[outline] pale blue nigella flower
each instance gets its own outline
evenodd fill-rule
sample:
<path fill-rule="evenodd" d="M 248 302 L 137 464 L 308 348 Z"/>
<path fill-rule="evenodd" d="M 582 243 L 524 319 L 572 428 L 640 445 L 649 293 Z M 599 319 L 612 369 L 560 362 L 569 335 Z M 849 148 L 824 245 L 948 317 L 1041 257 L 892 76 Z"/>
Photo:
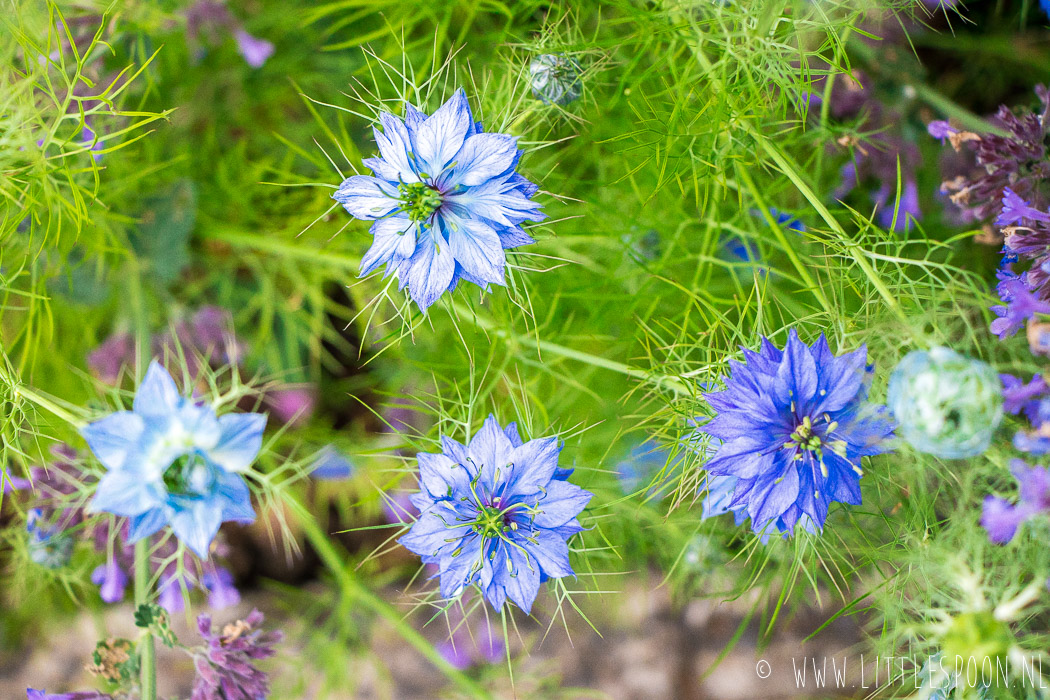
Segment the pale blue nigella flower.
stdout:
<path fill-rule="evenodd" d="M 794 532 L 796 525 L 808 530 L 823 527 L 831 502 L 860 504 L 861 457 L 883 453 L 893 428 L 884 408 L 866 402 L 872 371 L 866 364 L 865 347 L 839 357 L 832 354 L 823 335 L 810 347 L 802 342 L 793 329 L 783 352 L 764 338 L 759 352 L 744 350 L 746 365 L 732 360 L 725 390 L 703 395 L 718 414 L 699 430 L 722 442 L 707 463 L 709 492 L 704 504 L 705 517 L 732 510 L 739 521 L 748 516 L 755 533 Z"/>
<path fill-rule="evenodd" d="M 505 249 L 535 242 L 520 225 L 545 218 L 532 198 L 539 188 L 514 171 L 521 155 L 514 136 L 483 132 L 480 122 L 475 122 L 464 92 L 460 89 L 430 117 L 408 104 L 405 122 L 391 114 L 382 113 L 374 133 L 381 156 L 362 161 L 373 172 L 373 176 L 355 175 L 344 181 L 333 196 L 355 218 L 372 221 L 373 244 L 361 261 L 361 277 L 386 264 L 385 275 L 394 275 L 424 312 L 446 291 L 453 291 L 461 278 L 484 288 L 491 284 L 504 285 Z"/>
<path fill-rule="evenodd" d="M 248 488 L 240 473 L 247 470 L 260 450 L 266 416 L 254 413 L 217 415 L 212 407 L 180 395 L 170 374 L 154 360 L 136 394 L 132 411 L 118 411 L 81 429 L 91 450 L 107 470 L 100 482 L 89 508 L 94 511 L 104 511 L 129 518 L 129 543 L 149 536 L 169 524 L 177 537 L 199 556 L 206 559 L 211 542 L 223 521 L 251 522 L 255 517 Z"/>
<path fill-rule="evenodd" d="M 568 538 L 582 530 L 577 517 L 591 499 L 592 494 L 564 480 L 569 472 L 558 468 L 559 440 L 553 436 L 523 443 L 513 422 L 504 429 L 491 414 L 466 447 L 442 435 L 442 454 L 418 454 L 420 490 L 411 500 L 421 513 L 409 532 L 399 539 L 401 545 L 421 556 L 424 563 L 438 565 L 442 597 L 454 598 L 468 585 L 477 585 L 494 609 L 501 610 L 507 598 L 528 613 L 543 580 L 575 575 L 569 561 Z"/>

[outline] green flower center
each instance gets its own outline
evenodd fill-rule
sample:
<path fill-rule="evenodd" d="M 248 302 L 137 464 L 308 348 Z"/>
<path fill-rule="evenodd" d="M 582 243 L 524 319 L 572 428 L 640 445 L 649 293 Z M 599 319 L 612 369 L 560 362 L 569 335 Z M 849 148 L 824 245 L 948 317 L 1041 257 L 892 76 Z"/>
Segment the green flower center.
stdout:
<path fill-rule="evenodd" d="M 478 516 L 473 525 L 474 530 L 484 538 L 499 537 L 509 530 L 517 530 L 517 523 L 508 518 L 514 507 L 506 509 L 499 508 L 498 501 L 493 505 L 479 505 Z"/>
<path fill-rule="evenodd" d="M 169 494 L 179 496 L 199 496 L 207 493 L 214 481 L 213 469 L 205 458 L 199 452 L 193 452 L 181 456 L 174 460 L 165 471 L 163 475 L 163 483 Z"/>
<path fill-rule="evenodd" d="M 423 221 L 431 217 L 434 213 L 443 204 L 443 198 L 440 192 L 428 184 L 421 182 L 403 183 L 398 185 L 399 200 L 401 204 L 401 209 L 406 212 L 412 221 Z"/>
<path fill-rule="evenodd" d="M 797 447 L 804 450 L 817 451 L 822 447 L 821 437 L 813 433 L 813 422 L 809 416 L 805 416 L 790 437 L 790 442 L 784 447 Z M 830 424 L 827 428 L 832 429 L 834 424 Z"/>

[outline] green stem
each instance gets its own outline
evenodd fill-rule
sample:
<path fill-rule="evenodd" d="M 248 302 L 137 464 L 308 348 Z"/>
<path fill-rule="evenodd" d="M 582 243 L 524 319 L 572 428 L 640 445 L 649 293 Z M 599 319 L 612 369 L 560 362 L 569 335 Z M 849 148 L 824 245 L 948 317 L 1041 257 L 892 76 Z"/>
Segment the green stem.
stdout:
<path fill-rule="evenodd" d="M 152 633 L 148 629 L 139 643 L 140 671 L 140 684 L 141 700 L 156 700 L 156 680 L 155 645 Z M 136 607 L 149 603 L 150 591 L 149 548 L 148 539 L 143 538 L 136 542 L 134 552 L 134 595 Z"/>
<path fill-rule="evenodd" d="M 342 595 L 363 605 L 385 618 L 406 641 L 472 698 L 490 698 L 491 694 L 474 680 L 457 669 L 438 653 L 426 638 L 407 622 L 394 606 L 381 598 L 361 583 L 353 574 L 344 559 L 344 555 L 317 523 L 312 514 L 295 497 L 287 496 L 284 502 L 298 515 L 307 539 L 336 580 Z"/>

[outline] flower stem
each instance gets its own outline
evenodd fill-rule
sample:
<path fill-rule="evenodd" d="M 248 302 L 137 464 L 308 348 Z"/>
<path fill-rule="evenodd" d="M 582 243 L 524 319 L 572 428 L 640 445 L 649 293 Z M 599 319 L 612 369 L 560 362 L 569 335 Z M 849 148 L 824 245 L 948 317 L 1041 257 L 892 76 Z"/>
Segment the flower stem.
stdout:
<path fill-rule="evenodd" d="M 152 632 L 147 629 L 139 644 L 140 670 L 140 700 L 156 700 L 156 684 L 155 645 Z M 149 602 L 149 584 L 150 580 L 149 561 L 149 547 L 148 540 L 144 538 L 136 542 L 134 552 L 135 561 L 134 574 L 134 594 L 136 607 Z"/>
<path fill-rule="evenodd" d="M 435 649 L 431 643 L 410 624 L 393 605 L 381 598 L 359 581 L 345 561 L 343 554 L 317 523 L 307 508 L 292 496 L 286 496 L 285 503 L 298 516 L 307 539 L 336 580 L 342 594 L 376 613 L 387 620 L 407 642 L 432 663 L 450 680 L 471 697 L 482 699 L 492 697 L 490 693 L 468 676 L 453 666 Z"/>

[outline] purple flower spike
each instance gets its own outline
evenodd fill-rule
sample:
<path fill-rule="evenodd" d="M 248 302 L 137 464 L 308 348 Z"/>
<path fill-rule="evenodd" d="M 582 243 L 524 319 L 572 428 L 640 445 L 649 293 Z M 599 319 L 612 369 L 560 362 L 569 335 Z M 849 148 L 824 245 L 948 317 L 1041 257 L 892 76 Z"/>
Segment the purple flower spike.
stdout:
<path fill-rule="evenodd" d="M 203 614 L 197 618 L 198 630 L 205 644 L 197 649 L 194 655 L 196 673 L 191 700 L 228 700 L 234 698 L 249 700 L 268 697 L 270 690 L 267 675 L 256 667 L 256 661 L 274 656 L 275 652 L 274 646 L 281 640 L 281 632 L 263 632 L 260 628 L 264 616 L 257 610 L 253 610 L 246 618 L 226 625 L 219 631 L 213 630 L 210 615 Z"/>

